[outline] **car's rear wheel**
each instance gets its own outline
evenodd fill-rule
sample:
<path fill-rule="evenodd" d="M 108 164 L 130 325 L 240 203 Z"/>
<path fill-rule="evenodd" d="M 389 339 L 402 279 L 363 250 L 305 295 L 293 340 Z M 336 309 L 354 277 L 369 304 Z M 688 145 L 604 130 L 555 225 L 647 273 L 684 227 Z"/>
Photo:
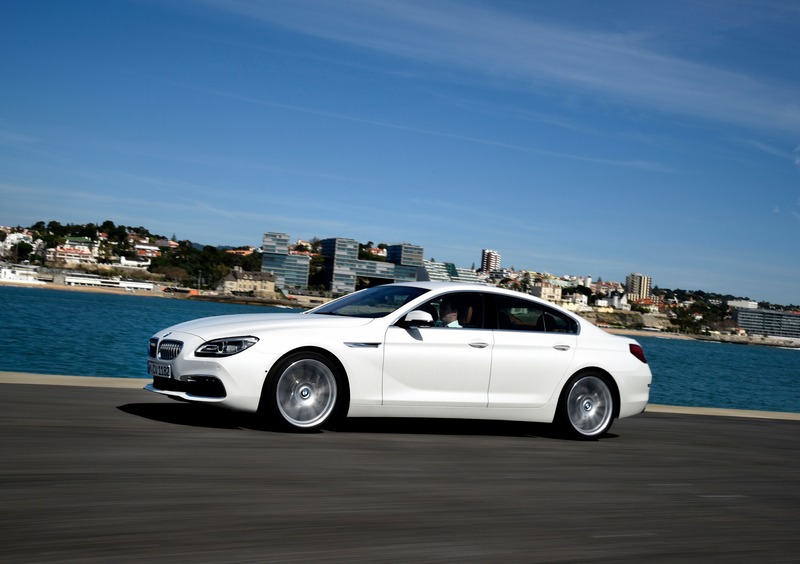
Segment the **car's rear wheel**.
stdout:
<path fill-rule="evenodd" d="M 312 352 L 304 352 L 291 355 L 280 362 L 271 372 L 265 391 L 265 398 L 270 418 L 286 429 L 298 431 L 310 431 L 318 429 L 335 414 L 340 395 L 341 377 L 337 368 L 325 356 Z"/>
<path fill-rule="evenodd" d="M 578 438 L 589 439 L 598 437 L 606 433 L 611 427 L 614 417 L 614 395 L 610 386 L 604 377 L 593 373 L 584 373 L 578 375 L 569 381 L 562 394 L 559 407 L 558 417 L 560 426 L 568 435 Z"/>

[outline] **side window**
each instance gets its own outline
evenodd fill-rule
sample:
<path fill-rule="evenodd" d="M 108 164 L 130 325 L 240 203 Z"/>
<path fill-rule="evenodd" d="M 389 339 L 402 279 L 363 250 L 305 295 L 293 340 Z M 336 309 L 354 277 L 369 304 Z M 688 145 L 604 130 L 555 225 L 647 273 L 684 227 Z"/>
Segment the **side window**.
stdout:
<path fill-rule="evenodd" d="M 578 325 L 576 321 L 569 317 L 559 312 L 545 308 L 544 316 L 545 324 L 545 330 L 550 333 L 558 333 L 577 334 L 578 330 Z"/>
<path fill-rule="evenodd" d="M 482 294 L 475 292 L 460 292 L 442 295 L 424 304 L 417 309 L 430 313 L 434 320 L 434 326 L 438 327 L 461 328 L 482 328 L 484 311 Z"/>
<path fill-rule="evenodd" d="M 497 328 L 503 330 L 534 331 L 545 331 L 545 321 L 543 308 L 537 304 L 526 300 L 514 298 L 506 296 L 496 296 L 497 316 Z"/>
<path fill-rule="evenodd" d="M 571 318 L 557 311 L 530 301 L 506 296 L 496 296 L 497 314 L 497 328 L 503 330 L 509 330 L 577 334 L 578 324 Z"/>

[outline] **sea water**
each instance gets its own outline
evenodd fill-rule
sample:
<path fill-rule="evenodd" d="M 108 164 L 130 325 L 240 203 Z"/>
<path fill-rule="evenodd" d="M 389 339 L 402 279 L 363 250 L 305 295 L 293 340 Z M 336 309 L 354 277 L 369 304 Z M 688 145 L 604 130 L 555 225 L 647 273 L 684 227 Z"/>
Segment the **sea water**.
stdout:
<path fill-rule="evenodd" d="M 0 286 L 0 371 L 131 378 L 146 378 L 146 359 L 148 339 L 156 331 L 180 322 L 201 317 L 242 313 L 286 312 L 290 309 L 132 295 L 110 294 L 22 287 Z M 796 390 L 800 374 L 800 350 L 653 337 L 636 338 L 644 347 L 654 377 L 650 401 L 657 404 L 800 412 L 800 395 Z"/>
<path fill-rule="evenodd" d="M 149 339 L 156 331 L 181 322 L 201 317 L 246 313 L 288 312 L 286 308 L 211 302 L 130 294 L 116 294 L 21 287 L 0 286 L 0 371 L 10 371 L 51 374 L 132 378 L 146 378 L 146 359 Z"/>

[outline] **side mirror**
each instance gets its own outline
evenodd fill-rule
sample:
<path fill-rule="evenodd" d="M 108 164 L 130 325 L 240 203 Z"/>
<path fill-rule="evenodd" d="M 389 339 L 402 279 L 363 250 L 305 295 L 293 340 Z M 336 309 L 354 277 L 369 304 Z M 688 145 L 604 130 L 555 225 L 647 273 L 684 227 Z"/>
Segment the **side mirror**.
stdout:
<path fill-rule="evenodd" d="M 432 315 L 428 312 L 420 310 L 415 310 L 408 313 L 403 319 L 401 324 L 405 327 L 433 326 L 434 323 Z"/>

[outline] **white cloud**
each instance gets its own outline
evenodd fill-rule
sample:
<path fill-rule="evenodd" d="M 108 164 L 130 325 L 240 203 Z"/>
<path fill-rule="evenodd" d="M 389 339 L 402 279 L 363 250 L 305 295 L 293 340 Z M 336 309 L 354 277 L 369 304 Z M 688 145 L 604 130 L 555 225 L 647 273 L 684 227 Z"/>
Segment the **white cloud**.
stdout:
<path fill-rule="evenodd" d="M 0 145 L 16 146 L 21 145 L 29 145 L 38 142 L 38 139 L 32 136 L 9 131 L 4 131 L 0 130 Z"/>
<path fill-rule="evenodd" d="M 208 0 L 218 8 L 317 37 L 409 59 L 454 66 L 491 77 L 494 82 L 522 85 L 526 88 L 554 87 L 576 89 L 590 95 L 669 112 L 713 119 L 722 122 L 796 132 L 800 127 L 800 93 L 796 88 L 767 81 L 729 69 L 679 58 L 659 52 L 646 43 L 648 33 L 615 34 L 552 24 L 502 11 L 492 4 L 482 5 L 460 2 L 374 2 L 370 0 L 340 2 L 290 0 L 265 3 L 249 0 L 234 2 Z"/>
<path fill-rule="evenodd" d="M 301 106 L 282 104 L 263 99 L 259 99 L 226 92 L 205 90 L 217 95 L 248 103 L 273 107 L 373 126 L 450 139 L 538 155 L 619 167 L 658 172 L 672 173 L 676 170 L 657 162 L 638 160 L 623 160 L 602 158 L 593 156 L 551 151 L 533 147 L 502 142 L 490 139 L 454 134 L 442 131 L 408 126 L 389 122 L 373 120 L 350 115 L 338 114 Z"/>
<path fill-rule="evenodd" d="M 797 159 L 800 158 L 800 154 L 795 155 L 785 150 L 760 141 L 750 139 L 752 140 L 743 140 L 742 142 L 762 152 L 788 160 L 793 160 L 797 165 Z M 796 148 L 794 152 L 798 152 Z"/>

